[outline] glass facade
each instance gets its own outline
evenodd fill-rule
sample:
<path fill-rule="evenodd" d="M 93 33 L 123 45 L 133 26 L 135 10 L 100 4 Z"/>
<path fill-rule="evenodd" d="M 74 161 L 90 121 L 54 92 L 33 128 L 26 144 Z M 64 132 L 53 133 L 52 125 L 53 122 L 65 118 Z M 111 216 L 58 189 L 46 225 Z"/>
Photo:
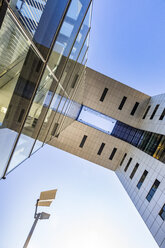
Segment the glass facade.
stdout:
<path fill-rule="evenodd" d="M 165 163 L 165 136 L 160 134 L 154 133 L 148 131 L 144 131 L 140 129 L 135 128 L 128 125 L 119 121 L 117 121 L 112 131 L 111 135 L 127 142 L 138 148 L 148 154 L 159 160 L 164 163 Z"/>
<path fill-rule="evenodd" d="M 0 128 L 0 139 L 1 157 L 0 178 L 5 178 L 6 174 L 12 170 L 33 153 L 40 148 L 43 144 L 69 125 L 77 118 L 81 107 L 82 100 L 80 96 L 77 98 L 75 92 L 79 92 L 79 85 L 83 83 L 83 78 L 88 45 L 91 17 L 92 0 L 65 0 L 61 1 L 57 0 L 9 0 L 11 1 L 4 0 L 1 7 L 5 8 L 5 12 L 0 24 Z"/>

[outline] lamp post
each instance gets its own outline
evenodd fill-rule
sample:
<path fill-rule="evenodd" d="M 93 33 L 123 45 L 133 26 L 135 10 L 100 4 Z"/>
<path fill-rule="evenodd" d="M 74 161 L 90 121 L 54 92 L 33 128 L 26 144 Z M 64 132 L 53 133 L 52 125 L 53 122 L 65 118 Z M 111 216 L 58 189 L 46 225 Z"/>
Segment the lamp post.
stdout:
<path fill-rule="evenodd" d="M 38 206 L 46 207 L 50 207 L 50 206 L 52 202 L 55 198 L 57 190 L 57 189 L 54 190 L 44 191 L 40 193 L 40 197 L 41 198 L 37 199 L 35 211 L 34 216 L 34 221 L 30 231 L 23 247 L 23 248 L 27 248 L 28 245 L 34 230 L 39 219 L 41 220 L 45 219 L 49 219 L 50 215 L 50 214 L 43 212 L 39 213 L 37 212 L 38 208 Z"/>

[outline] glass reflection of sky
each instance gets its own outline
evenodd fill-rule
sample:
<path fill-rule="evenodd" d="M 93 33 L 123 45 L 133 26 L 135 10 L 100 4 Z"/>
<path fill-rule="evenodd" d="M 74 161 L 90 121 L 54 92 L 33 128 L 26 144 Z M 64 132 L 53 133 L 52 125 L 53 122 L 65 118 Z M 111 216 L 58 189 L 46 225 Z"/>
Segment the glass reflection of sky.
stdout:
<path fill-rule="evenodd" d="M 87 125 L 95 128 L 101 131 L 106 133 L 111 134 L 112 131 L 116 123 L 116 120 L 110 117 L 99 112 L 89 108 L 85 106 L 83 106 L 81 111 L 78 117 L 77 121 L 81 122 Z"/>

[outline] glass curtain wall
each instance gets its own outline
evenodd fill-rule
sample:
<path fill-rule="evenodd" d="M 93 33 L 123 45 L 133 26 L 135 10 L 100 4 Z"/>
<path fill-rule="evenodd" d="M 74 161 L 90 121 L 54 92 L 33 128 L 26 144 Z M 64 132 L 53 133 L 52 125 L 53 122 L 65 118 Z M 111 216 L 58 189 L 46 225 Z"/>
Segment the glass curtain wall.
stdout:
<path fill-rule="evenodd" d="M 91 0 L 66 0 L 62 1 L 56 0 L 23 0 L 11 0 L 4 20 L 0 32 L 0 38 L 2 41 L 0 44 L 0 94 L 3 96 L 0 99 L 0 131 L 2 128 L 0 143 L 1 149 L 3 156 L 0 171 L 0 177 L 5 176 L 6 172 L 9 172 L 24 160 L 30 156 L 32 150 L 35 151 L 40 148 L 45 138 L 45 134 L 51 122 L 56 114 L 61 115 L 67 112 L 67 106 L 71 103 L 70 92 L 68 85 L 73 75 L 72 74 L 75 69 L 77 61 L 89 31 L 89 25 L 90 13 L 88 10 Z M 6 150 L 5 143 L 10 136 L 10 141 Z M 35 143 L 37 138 L 40 139 Z"/>
<path fill-rule="evenodd" d="M 3 176 L 3 173 L 12 149 L 20 128 L 20 120 L 18 115 L 15 115 L 16 112 L 19 113 L 19 100 L 15 93 L 15 88 L 21 72 L 27 54 L 29 49 L 29 45 L 28 41 L 17 24 L 12 16 L 8 10 L 7 12 L 0 30 L 0 146 L 1 156 L 0 177 Z M 13 102 L 13 97 L 15 97 L 16 102 Z"/>
<path fill-rule="evenodd" d="M 88 39 L 89 27 L 89 25 L 91 17 L 91 7 L 90 7 L 83 22 L 81 24 L 79 32 L 76 36 L 76 38 L 72 47 L 72 49 L 69 54 L 70 54 L 63 70 L 63 74 L 61 78 L 60 83 L 55 94 L 50 106 L 50 108 L 46 116 L 41 130 L 38 136 L 38 139 L 34 148 L 33 152 L 37 150 L 41 145 L 41 141 L 47 142 L 50 139 L 51 135 L 51 127 L 53 130 L 55 125 L 56 127 L 56 131 L 57 131 L 60 126 L 61 123 L 64 115 L 67 115 L 68 109 L 68 105 L 72 102 L 71 98 L 72 94 L 71 91 L 75 91 L 75 89 L 72 85 L 76 75 L 81 74 L 81 70 L 82 66 L 80 61 L 79 65 L 81 66 L 77 67 L 77 61 Z M 74 115 L 76 112 L 73 114 L 72 109 L 70 112 L 70 117 L 72 116 L 72 118 L 69 123 L 68 121 L 66 126 L 68 126 L 76 118 Z M 71 6 L 71 11 L 74 5 L 75 7 L 75 0 Z M 54 136 L 55 134 L 56 132 L 54 132 Z M 48 137 L 48 133 L 50 134 Z M 75 106 L 75 103 L 74 105 L 71 106 Z M 71 114 L 72 111 L 72 115 Z"/>

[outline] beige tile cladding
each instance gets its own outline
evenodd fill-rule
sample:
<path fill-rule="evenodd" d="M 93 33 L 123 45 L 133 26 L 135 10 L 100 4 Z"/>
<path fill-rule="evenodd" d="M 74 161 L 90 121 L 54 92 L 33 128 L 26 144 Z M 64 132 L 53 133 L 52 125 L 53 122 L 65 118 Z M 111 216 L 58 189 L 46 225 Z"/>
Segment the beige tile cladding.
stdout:
<path fill-rule="evenodd" d="M 165 167 L 163 163 L 157 160 L 151 156 L 145 153 L 134 147 L 128 150 L 126 158 L 121 166 L 119 165 L 116 171 L 118 177 L 135 206 L 142 217 L 148 228 L 158 244 L 160 248 L 165 248 L 165 224 L 161 217 L 160 217 L 159 213 L 162 207 L 165 203 Z M 156 179 L 160 181 L 160 184 L 153 197 L 149 203 L 146 198 L 146 197 L 151 187 Z M 145 169 L 148 171 L 148 174 L 142 185 L 140 189 L 137 188 L 137 184 L 142 175 Z M 139 163 L 139 167 L 131 181 L 130 175 L 136 163 Z M 124 169 L 130 157 L 134 158 L 129 166 L 127 171 L 125 173 Z"/>
<path fill-rule="evenodd" d="M 125 142 L 104 133 L 93 128 L 87 126 L 79 122 L 76 121 L 73 123 L 60 133 L 60 135 L 49 142 L 50 145 L 55 146 L 70 153 L 100 165 L 109 169 L 114 170 L 116 169 L 123 156 L 125 152 L 125 150 L 128 150 L 130 145 Z M 84 145 L 82 149 L 79 146 L 81 142 L 84 135 L 88 136 Z M 97 153 L 102 143 L 105 143 L 105 146 L 101 154 L 102 155 L 97 155 Z M 114 147 L 118 148 L 112 160 L 109 159 L 109 158 Z"/>
<path fill-rule="evenodd" d="M 149 106 L 151 106 L 145 119 L 141 119 L 141 121 L 139 124 L 141 129 L 142 129 L 158 133 L 165 135 L 165 118 L 164 116 L 163 120 L 159 120 L 160 117 L 162 113 L 165 108 L 165 94 L 161 94 L 151 97 L 151 98 L 149 102 L 147 107 L 146 108 Z M 159 104 L 159 106 L 155 114 L 155 115 L 152 120 L 150 118 L 157 104 Z"/>
<path fill-rule="evenodd" d="M 136 127 L 138 127 L 147 105 L 151 97 L 130 87 L 119 82 L 104 75 L 89 68 L 86 68 L 86 84 L 83 101 L 83 104 L 91 108 L 103 113 L 127 124 Z M 139 102 L 140 103 L 134 116 L 130 115 L 131 110 L 134 106 L 135 102 Z M 124 96 L 128 97 L 121 111 L 118 108 Z M 108 88 L 108 91 L 103 102 L 100 101 L 100 98 L 105 88 Z"/>

